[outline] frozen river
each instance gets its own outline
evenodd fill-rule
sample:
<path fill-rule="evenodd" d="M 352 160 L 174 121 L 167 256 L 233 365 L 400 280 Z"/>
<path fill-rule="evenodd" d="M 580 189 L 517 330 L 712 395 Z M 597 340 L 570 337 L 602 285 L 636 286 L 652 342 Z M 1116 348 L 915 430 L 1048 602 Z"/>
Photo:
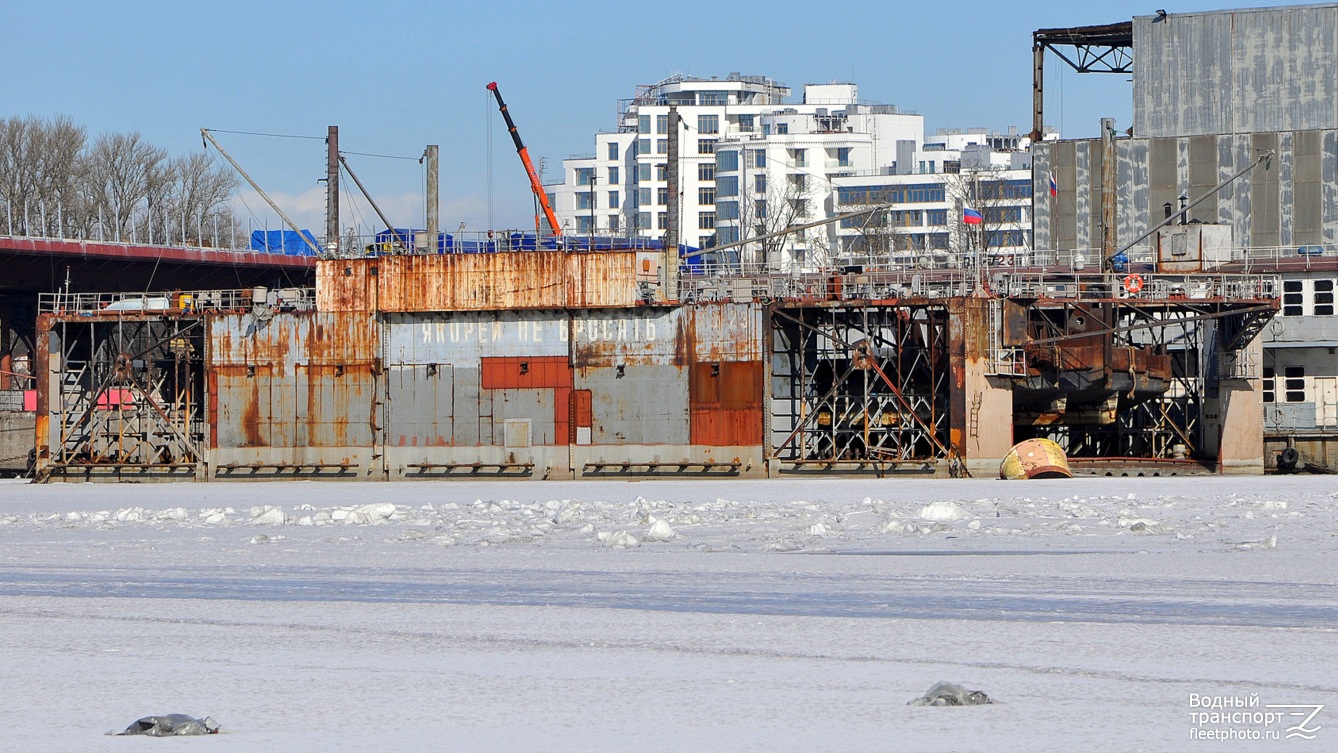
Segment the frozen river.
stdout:
<path fill-rule="evenodd" d="M 15 750 L 119 750 L 141 742 L 104 735 L 144 715 L 180 712 L 218 719 L 224 734 L 190 743 L 232 751 L 431 750 L 1074 750 L 1332 750 L 1338 741 L 1338 491 L 1326 477 L 1219 478 L 1215 477 L 1027 482 L 867 480 L 360 484 L 54 485 L 0 484 L 0 682 L 13 700 L 0 711 Z M 971 708 L 924 708 L 905 705 L 941 679 L 983 690 L 1000 703 Z M 1278 718 L 1221 717 L 1238 698 Z M 1293 706 L 1326 706 L 1289 739 Z"/>

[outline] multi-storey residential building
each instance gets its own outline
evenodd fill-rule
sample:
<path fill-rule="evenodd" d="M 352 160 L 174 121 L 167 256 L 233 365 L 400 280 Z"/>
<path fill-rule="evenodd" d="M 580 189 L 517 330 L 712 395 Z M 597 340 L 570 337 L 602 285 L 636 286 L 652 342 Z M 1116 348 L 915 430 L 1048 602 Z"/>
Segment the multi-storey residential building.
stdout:
<path fill-rule="evenodd" d="M 550 187 L 555 213 L 568 232 L 663 238 L 669 225 L 669 111 L 674 106 L 681 120 L 678 154 L 680 243 L 701 248 L 724 246 L 876 203 L 906 204 L 865 218 L 818 226 L 708 255 L 708 261 L 733 267 L 762 265 L 784 271 L 867 261 L 878 253 L 885 262 L 894 251 L 918 262 L 928 252 L 938 264 L 942 255 L 983 247 L 1008 258 L 1030 247 L 1029 140 L 1012 130 L 1004 135 L 983 130 L 940 131 L 926 141 L 922 117 L 891 106 L 861 103 L 854 83 L 806 84 L 800 103 L 786 104 L 790 89 L 766 77 L 731 75 L 722 80 L 676 76 L 638 89 L 637 96 L 621 104 L 618 130 L 596 135 L 596 153 L 564 160 L 564 182 Z M 961 227 L 962 204 L 978 204 L 986 220 L 974 237 Z"/>

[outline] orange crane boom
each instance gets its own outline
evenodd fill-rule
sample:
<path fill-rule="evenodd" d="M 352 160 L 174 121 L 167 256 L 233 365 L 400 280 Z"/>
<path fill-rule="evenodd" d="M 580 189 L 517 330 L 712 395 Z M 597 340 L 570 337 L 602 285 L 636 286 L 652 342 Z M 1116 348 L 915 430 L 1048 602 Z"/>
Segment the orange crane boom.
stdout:
<path fill-rule="evenodd" d="M 558 236 L 562 234 L 555 215 L 550 205 L 537 173 L 528 154 L 527 148 L 523 143 L 501 95 L 496 82 L 491 82 L 486 86 L 494 95 L 530 181 L 532 190 L 540 205 L 549 225 L 553 231 L 554 235 Z M 542 235 L 539 217 L 536 214 L 536 231 Z"/>

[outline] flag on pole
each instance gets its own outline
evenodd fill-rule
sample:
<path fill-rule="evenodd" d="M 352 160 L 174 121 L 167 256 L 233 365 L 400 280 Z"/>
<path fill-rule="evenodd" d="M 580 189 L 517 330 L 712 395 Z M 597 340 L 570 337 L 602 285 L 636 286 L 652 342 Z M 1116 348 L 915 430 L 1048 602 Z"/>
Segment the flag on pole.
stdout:
<path fill-rule="evenodd" d="M 1052 170 L 1049 174 L 1049 193 L 1052 198 L 1057 196 L 1057 183 L 1054 176 Z"/>
<path fill-rule="evenodd" d="M 965 224 L 972 225 L 981 224 L 983 220 L 982 215 L 977 211 L 968 207 L 963 207 L 963 221 Z"/>

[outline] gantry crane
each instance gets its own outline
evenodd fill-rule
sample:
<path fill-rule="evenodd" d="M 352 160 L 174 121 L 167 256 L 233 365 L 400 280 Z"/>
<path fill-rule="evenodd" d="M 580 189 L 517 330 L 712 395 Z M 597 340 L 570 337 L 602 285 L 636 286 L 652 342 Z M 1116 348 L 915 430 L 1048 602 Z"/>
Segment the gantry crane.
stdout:
<path fill-rule="evenodd" d="M 530 181 L 532 190 L 554 235 L 561 236 L 561 229 L 541 184 L 539 178 L 506 105 L 501 95 L 496 82 L 491 82 L 486 86 L 494 95 Z M 538 215 L 536 214 L 536 232 L 542 236 L 542 229 Z"/>

